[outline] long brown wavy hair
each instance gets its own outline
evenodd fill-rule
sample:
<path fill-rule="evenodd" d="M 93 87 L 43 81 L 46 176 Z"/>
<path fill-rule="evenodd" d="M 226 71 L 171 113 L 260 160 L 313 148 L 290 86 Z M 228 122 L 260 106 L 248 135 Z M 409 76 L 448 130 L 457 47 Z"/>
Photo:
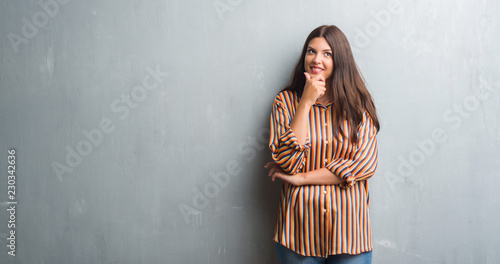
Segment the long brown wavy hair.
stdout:
<path fill-rule="evenodd" d="M 283 89 L 296 92 L 301 98 L 306 81 L 304 74 L 305 70 L 304 62 L 305 56 L 309 42 L 314 38 L 321 37 L 325 38 L 332 50 L 333 56 L 333 72 L 331 78 L 331 86 L 327 88 L 333 101 L 334 111 L 334 125 L 333 129 L 336 140 L 339 140 L 338 135 L 340 133 L 344 139 L 346 135 L 342 125 L 343 121 L 348 120 L 350 128 L 357 128 L 362 121 L 364 110 L 368 113 L 378 131 L 380 130 L 380 126 L 373 100 L 365 85 L 364 80 L 355 62 L 348 40 L 342 31 L 337 27 L 333 25 L 323 25 L 313 30 L 309 35 L 305 41 L 301 55 L 293 71 L 289 85 Z M 357 129 L 350 129 L 350 138 L 352 143 L 356 143 L 358 139 L 357 134 Z"/>

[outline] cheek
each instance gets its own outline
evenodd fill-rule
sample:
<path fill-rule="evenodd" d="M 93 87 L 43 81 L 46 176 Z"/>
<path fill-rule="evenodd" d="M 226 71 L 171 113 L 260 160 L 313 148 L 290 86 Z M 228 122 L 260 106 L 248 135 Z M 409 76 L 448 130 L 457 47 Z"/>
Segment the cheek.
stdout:
<path fill-rule="evenodd" d="M 333 61 L 328 61 L 329 68 L 332 69 L 334 68 L 334 64 Z"/>
<path fill-rule="evenodd" d="M 310 63 L 311 60 L 306 56 L 304 59 L 304 65 L 307 69 L 307 67 Z"/>

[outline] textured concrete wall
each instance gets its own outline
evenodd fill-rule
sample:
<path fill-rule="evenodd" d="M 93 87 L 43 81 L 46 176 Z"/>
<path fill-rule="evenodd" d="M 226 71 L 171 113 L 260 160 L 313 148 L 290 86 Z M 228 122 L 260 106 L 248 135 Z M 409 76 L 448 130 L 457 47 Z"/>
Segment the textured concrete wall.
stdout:
<path fill-rule="evenodd" d="M 500 50 L 500 3 L 496 1 L 408 1 L 387 0 L 365 1 L 256 1 L 234 0 L 182 1 L 107 1 L 55 0 L 25 1 L 5 0 L 0 3 L 0 167 L 0 263 L 276 263 L 272 238 L 276 217 L 280 183 L 269 181 L 263 166 L 270 158 L 267 146 L 270 108 L 275 94 L 286 84 L 307 34 L 321 24 L 336 24 L 349 38 L 359 65 L 377 105 L 382 127 L 379 137 L 379 165 L 377 173 L 371 180 L 371 214 L 375 247 L 373 263 L 499 263 L 500 225 L 500 173 Z M 16 167 L 9 183 L 8 162 L 13 160 Z"/>

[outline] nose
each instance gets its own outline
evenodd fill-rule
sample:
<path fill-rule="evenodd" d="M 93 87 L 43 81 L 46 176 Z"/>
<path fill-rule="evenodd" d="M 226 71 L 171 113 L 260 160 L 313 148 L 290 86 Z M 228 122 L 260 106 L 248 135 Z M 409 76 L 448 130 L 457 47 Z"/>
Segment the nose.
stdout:
<path fill-rule="evenodd" d="M 321 62 L 319 54 L 316 54 L 313 59 L 313 61 L 315 64 L 319 64 L 320 60 Z"/>

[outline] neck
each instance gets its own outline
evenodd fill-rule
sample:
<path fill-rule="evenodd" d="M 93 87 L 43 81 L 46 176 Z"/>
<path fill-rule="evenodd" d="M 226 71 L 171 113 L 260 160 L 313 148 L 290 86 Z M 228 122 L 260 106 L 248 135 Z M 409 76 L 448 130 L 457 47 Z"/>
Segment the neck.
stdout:
<path fill-rule="evenodd" d="M 331 101 L 330 95 L 328 91 L 329 90 L 327 90 L 324 95 L 317 99 L 317 103 L 318 102 L 324 105 L 325 105 L 329 102 Z"/>

